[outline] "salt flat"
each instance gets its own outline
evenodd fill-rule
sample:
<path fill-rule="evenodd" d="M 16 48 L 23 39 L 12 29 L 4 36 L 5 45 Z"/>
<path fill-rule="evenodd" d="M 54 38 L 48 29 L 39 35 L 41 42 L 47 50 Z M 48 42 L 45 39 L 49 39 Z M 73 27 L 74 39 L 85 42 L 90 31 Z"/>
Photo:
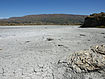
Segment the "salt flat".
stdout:
<path fill-rule="evenodd" d="M 0 79 L 66 79 L 66 77 L 62 74 L 66 72 L 59 70 L 57 64 L 60 59 L 63 59 L 69 55 L 76 51 L 81 51 L 79 50 L 88 49 L 90 46 L 99 44 L 97 45 L 105 44 L 105 29 L 99 28 L 77 28 L 80 26 L 76 26 L 52 25 L 41 25 L 37 26 L 0 26 Z M 62 72 L 57 72 L 60 71 Z"/>

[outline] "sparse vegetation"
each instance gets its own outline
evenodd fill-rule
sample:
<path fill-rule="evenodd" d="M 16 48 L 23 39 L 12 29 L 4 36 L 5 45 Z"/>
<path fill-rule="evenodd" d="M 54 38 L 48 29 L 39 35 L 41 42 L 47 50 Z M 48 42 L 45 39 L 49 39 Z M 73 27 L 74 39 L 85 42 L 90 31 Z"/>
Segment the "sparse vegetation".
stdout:
<path fill-rule="evenodd" d="M 84 23 L 81 27 L 94 27 L 101 28 L 105 28 L 105 13 L 103 12 L 99 13 L 98 14 L 96 13 L 89 15 L 91 16 L 86 17 Z"/>
<path fill-rule="evenodd" d="M 86 16 L 87 15 L 78 15 L 64 14 L 43 14 L 41 15 L 31 15 L 20 17 L 12 17 L 8 19 L 1 19 L 0 21 L 0 25 L 3 25 L 1 26 L 6 25 L 11 25 L 9 26 L 14 25 L 78 25 L 83 24 L 84 20 Z"/>

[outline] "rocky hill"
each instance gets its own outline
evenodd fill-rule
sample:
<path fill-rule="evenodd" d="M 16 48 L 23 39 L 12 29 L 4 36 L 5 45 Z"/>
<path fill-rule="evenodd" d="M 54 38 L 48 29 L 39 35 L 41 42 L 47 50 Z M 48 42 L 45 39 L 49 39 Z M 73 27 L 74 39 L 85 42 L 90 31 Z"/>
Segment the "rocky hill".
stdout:
<path fill-rule="evenodd" d="M 91 16 L 86 17 L 84 23 L 81 27 L 96 27 L 105 28 L 105 13 L 103 12 L 99 13 L 98 14 L 96 13 L 89 15 Z"/>
<path fill-rule="evenodd" d="M 0 25 L 63 25 L 78 24 L 83 24 L 84 20 L 87 16 L 88 15 L 79 15 L 65 14 L 43 14 L 39 15 L 29 15 L 21 17 L 12 17 L 8 19 L 1 19 L 0 21 Z"/>

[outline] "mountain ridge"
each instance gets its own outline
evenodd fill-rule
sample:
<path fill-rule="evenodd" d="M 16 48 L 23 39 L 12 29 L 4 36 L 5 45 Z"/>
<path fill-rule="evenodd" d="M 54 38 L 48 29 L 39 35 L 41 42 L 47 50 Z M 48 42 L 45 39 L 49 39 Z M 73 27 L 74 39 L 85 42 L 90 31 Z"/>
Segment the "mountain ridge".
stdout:
<path fill-rule="evenodd" d="M 85 18 L 87 15 L 81 15 L 67 14 L 40 14 L 38 15 L 28 15 L 20 17 L 11 17 L 7 19 L 0 19 L 0 25 L 67 25 L 78 24 L 82 24 L 83 23 Z"/>

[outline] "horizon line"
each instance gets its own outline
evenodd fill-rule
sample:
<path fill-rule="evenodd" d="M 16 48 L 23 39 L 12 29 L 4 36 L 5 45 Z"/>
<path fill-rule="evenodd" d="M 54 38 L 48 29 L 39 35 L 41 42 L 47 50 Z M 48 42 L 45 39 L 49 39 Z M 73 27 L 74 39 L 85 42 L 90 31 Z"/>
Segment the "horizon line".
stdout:
<path fill-rule="evenodd" d="M 33 15 L 48 15 L 53 14 L 51 15 L 55 14 L 59 14 L 63 15 L 61 14 L 70 15 L 84 15 L 85 16 L 87 14 L 76 14 L 72 13 L 74 14 L 66 13 L 43 13 L 39 14 L 28 14 L 24 15 L 14 16 L 4 17 L 0 17 L 0 19 L 8 19 L 12 17 L 21 17 Z"/>
<path fill-rule="evenodd" d="M 0 19 L 8 19 L 14 17 L 21 17 L 33 15 L 46 15 L 50 14 L 48 15 L 53 14 L 51 15 L 55 14 L 59 14 L 72 15 L 84 15 L 85 16 L 86 15 L 87 16 L 91 14 L 92 14 L 94 13 L 86 14 L 82 14 L 70 13 L 41 13 L 37 14 L 31 13 L 33 14 L 28 14 L 24 15 L 14 16 L 4 17 L 0 17 Z M 96 12 L 99 13 L 101 12 Z"/>

